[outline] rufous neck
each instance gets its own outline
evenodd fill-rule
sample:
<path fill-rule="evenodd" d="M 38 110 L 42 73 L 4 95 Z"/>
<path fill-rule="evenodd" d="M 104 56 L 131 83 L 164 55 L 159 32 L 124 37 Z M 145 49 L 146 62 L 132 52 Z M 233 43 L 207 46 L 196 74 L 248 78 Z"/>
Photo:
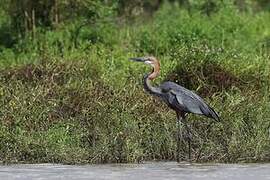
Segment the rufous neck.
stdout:
<path fill-rule="evenodd" d="M 155 79 L 159 74 L 160 72 L 160 68 L 159 64 L 157 64 L 153 66 L 152 72 L 153 73 L 149 74 L 148 79 L 151 80 Z"/>

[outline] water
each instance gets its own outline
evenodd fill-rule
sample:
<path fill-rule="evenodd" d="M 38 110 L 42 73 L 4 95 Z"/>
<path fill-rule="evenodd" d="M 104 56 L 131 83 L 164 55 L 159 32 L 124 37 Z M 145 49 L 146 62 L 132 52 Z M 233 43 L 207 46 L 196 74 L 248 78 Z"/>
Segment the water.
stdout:
<path fill-rule="evenodd" d="M 179 164 L 174 162 L 164 162 L 152 163 L 139 164 L 116 164 L 94 165 L 85 165 L 81 166 L 75 165 L 43 164 L 16 165 L 0 166 L 0 180 L 29 180 L 34 179 L 45 180 L 57 180 L 62 179 L 67 180 L 71 179 L 78 180 L 76 179 L 111 180 L 152 180 L 159 180 L 163 179 L 170 180 L 198 180 L 196 179 L 205 180 L 209 180 L 213 179 L 218 180 L 241 180 L 270 180 L 270 164 L 196 164 L 187 164 L 183 163 Z"/>

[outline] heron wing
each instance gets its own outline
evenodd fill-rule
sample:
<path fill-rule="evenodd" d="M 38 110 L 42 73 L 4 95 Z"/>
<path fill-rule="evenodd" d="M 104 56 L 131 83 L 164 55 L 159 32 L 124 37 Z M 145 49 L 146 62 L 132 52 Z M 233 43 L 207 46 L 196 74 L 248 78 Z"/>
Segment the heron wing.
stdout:
<path fill-rule="evenodd" d="M 208 117 L 213 118 L 217 120 L 219 119 L 217 114 L 202 98 L 193 92 L 175 83 L 171 82 L 165 82 L 159 87 L 163 90 L 168 93 L 170 93 L 176 97 L 177 103 L 173 105 L 175 105 L 180 109 L 184 111 L 193 113 L 198 114 L 205 115 Z"/>
<path fill-rule="evenodd" d="M 183 110 L 197 114 L 203 114 L 202 110 L 201 109 L 202 104 L 196 99 L 192 98 L 192 96 L 189 96 L 185 93 L 180 93 L 176 91 L 172 90 L 170 92 L 176 96 L 174 97 L 178 100 L 177 101 Z"/>

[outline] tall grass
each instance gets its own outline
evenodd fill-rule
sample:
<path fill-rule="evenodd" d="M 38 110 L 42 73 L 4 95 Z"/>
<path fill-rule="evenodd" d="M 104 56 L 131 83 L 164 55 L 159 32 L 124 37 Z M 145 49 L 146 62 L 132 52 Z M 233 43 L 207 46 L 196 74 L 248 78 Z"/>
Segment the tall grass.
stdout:
<path fill-rule="evenodd" d="M 174 160 L 176 149 L 176 118 L 174 113 L 161 102 L 147 94 L 143 90 L 141 81 L 142 75 L 151 69 L 140 64 L 130 62 L 127 58 L 136 56 L 155 55 L 161 60 L 161 77 L 154 82 L 158 83 L 167 80 L 175 81 L 199 93 L 220 113 L 222 122 L 212 124 L 210 119 L 192 115 L 188 117 L 193 132 L 192 151 L 194 161 L 237 162 L 248 162 L 269 161 L 270 153 L 270 109 L 269 87 L 270 49 L 269 43 L 270 35 L 270 12 L 262 12 L 255 14 L 248 12 L 240 12 L 230 4 L 208 17 L 197 11 L 190 13 L 182 9 L 165 4 L 155 15 L 152 22 L 140 22 L 130 25 L 114 25 L 110 23 L 101 23 L 94 27 L 85 26 L 81 30 L 75 42 L 73 34 L 76 23 L 65 26 L 56 31 L 40 31 L 35 42 L 29 38 L 20 41 L 11 49 L 2 49 L 0 55 L 0 120 L 0 159 L 4 162 L 52 162 L 75 163 L 136 162 L 147 160 Z M 180 152 L 187 156 L 185 143 Z"/>

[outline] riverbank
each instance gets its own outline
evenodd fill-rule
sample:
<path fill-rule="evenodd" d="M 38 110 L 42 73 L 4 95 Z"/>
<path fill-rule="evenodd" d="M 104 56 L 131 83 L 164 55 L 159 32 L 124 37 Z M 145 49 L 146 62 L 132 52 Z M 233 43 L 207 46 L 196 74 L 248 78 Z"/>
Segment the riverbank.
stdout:
<path fill-rule="evenodd" d="M 44 179 L 48 180 L 57 179 L 94 179 L 98 180 L 109 179 L 122 179 L 120 178 L 136 179 L 141 178 L 149 180 L 154 179 L 186 179 L 190 180 L 203 179 L 209 180 L 213 179 L 217 180 L 230 179 L 240 180 L 244 179 L 251 180 L 256 179 L 261 180 L 265 180 L 269 179 L 270 175 L 269 171 L 270 165 L 268 164 L 203 164 L 179 164 L 171 162 L 165 162 L 153 163 L 147 162 L 149 163 L 137 164 L 117 164 L 95 165 L 77 166 L 49 164 L 16 165 L 8 166 L 0 166 L 0 179 L 14 180 L 18 179 L 22 180 L 33 179 Z"/>
<path fill-rule="evenodd" d="M 185 9 L 175 9 L 167 4 L 154 15 L 152 22 L 138 22 L 134 24 L 118 25 L 107 23 L 97 25 L 95 31 L 89 27 L 82 28 L 76 48 L 71 41 L 72 35 L 68 25 L 56 31 L 45 31 L 36 35 L 37 41 L 26 40 L 14 47 L 1 50 L 0 59 L 0 160 L 6 163 L 59 163 L 72 164 L 126 162 L 140 162 L 148 160 L 176 160 L 176 116 L 163 103 L 144 92 L 141 80 L 144 73 L 151 71 L 147 67 L 128 61 L 129 57 L 142 56 L 152 54 L 161 60 L 161 74 L 156 84 L 166 80 L 174 81 L 200 94 L 221 115 L 221 123 L 214 123 L 210 126 L 211 120 L 200 116 L 189 115 L 188 119 L 192 129 L 192 161 L 197 162 L 269 162 L 270 152 L 269 134 L 270 122 L 270 62 L 269 45 L 270 29 L 269 12 L 265 11 L 254 14 L 250 12 L 241 12 L 230 6 L 223 7 L 217 12 L 208 17 L 197 11 L 191 14 Z M 185 142 L 180 152 L 184 156 L 188 156 Z M 97 37 L 95 42 L 86 38 Z"/>

